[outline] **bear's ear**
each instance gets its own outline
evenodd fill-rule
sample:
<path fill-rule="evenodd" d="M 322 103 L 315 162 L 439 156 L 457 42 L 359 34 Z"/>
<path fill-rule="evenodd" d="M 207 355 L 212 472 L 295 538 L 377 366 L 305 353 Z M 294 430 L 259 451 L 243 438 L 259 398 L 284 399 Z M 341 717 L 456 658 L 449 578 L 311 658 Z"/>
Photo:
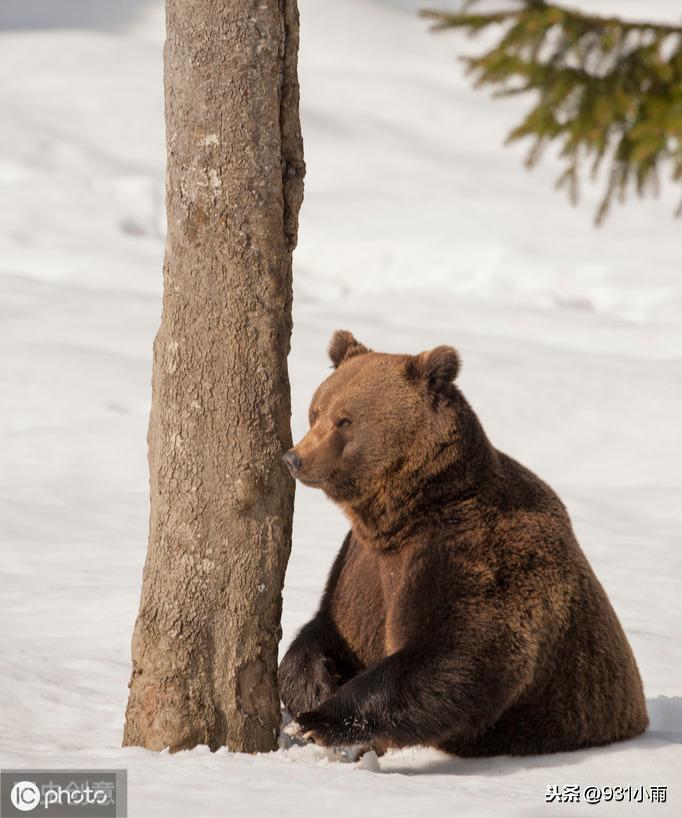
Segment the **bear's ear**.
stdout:
<path fill-rule="evenodd" d="M 337 330 L 333 335 L 330 342 L 328 350 L 329 356 L 335 369 L 344 361 L 354 356 L 370 352 L 371 350 L 356 340 L 354 336 L 349 332 L 344 330 Z"/>
<path fill-rule="evenodd" d="M 435 393 L 446 392 L 458 374 L 461 364 L 459 356 L 456 350 L 449 346 L 439 346 L 433 349 L 409 358 L 406 365 L 406 373 L 409 380 L 422 381 L 426 383 L 431 391 Z"/>

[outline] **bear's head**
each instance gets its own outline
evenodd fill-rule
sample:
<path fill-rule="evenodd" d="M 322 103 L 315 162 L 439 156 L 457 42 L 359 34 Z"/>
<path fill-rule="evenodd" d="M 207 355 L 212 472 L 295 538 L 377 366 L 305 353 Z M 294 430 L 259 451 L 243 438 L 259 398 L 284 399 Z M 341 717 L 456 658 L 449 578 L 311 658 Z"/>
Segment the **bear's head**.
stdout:
<path fill-rule="evenodd" d="M 333 500 L 351 502 L 362 499 L 382 485 L 386 486 L 392 476 L 425 469 L 457 438 L 457 406 L 464 401 L 453 382 L 459 371 L 460 363 L 458 353 L 450 346 L 440 346 L 417 355 L 385 354 L 371 351 L 347 331 L 337 331 L 332 337 L 328 352 L 335 370 L 316 390 L 309 408 L 310 431 L 284 456 L 284 461 L 293 475 L 306 485 L 319 487 Z"/>

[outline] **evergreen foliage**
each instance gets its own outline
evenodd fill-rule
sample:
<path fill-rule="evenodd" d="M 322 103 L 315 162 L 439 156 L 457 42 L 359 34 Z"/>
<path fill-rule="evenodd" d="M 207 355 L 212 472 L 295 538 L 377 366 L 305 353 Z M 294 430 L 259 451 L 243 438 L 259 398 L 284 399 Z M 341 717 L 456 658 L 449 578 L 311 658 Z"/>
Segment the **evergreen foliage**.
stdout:
<path fill-rule="evenodd" d="M 536 91 L 536 102 L 523 121 L 508 134 L 508 143 L 527 137 L 533 139 L 526 165 L 535 166 L 548 142 L 558 142 L 565 166 L 556 187 L 567 189 L 573 203 L 578 201 L 580 172 L 585 162 L 595 178 L 603 165 L 606 169 L 606 188 L 595 218 L 598 224 L 603 221 L 615 196 L 622 202 L 630 189 L 641 195 L 658 192 L 660 166 L 671 165 L 673 181 L 682 182 L 682 27 L 649 22 L 632 22 L 613 17 L 590 15 L 538 0 L 520 0 L 518 9 L 475 13 L 476 0 L 469 0 L 459 13 L 427 10 L 421 13 L 434 21 L 434 30 L 461 28 L 474 34 L 495 26 L 503 30 L 497 44 L 479 56 L 463 58 L 475 78 L 475 86 L 492 86 L 500 96 Z"/>

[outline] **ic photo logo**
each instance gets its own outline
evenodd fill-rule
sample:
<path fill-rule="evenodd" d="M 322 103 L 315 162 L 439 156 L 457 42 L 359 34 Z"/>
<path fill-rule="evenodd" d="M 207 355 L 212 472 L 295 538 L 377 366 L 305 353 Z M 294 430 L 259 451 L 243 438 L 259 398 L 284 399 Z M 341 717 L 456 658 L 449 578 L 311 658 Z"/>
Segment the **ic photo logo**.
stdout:
<path fill-rule="evenodd" d="M 127 774 L 125 770 L 68 770 L 64 769 L 40 770 L 4 770 L 0 770 L 0 818 L 8 818 L 30 814 L 45 816 L 49 818 L 120 818 L 127 815 Z"/>
<path fill-rule="evenodd" d="M 10 792 L 10 800 L 14 807 L 24 812 L 32 810 L 40 803 L 40 791 L 36 784 L 31 781 L 23 780 L 15 783 Z"/>

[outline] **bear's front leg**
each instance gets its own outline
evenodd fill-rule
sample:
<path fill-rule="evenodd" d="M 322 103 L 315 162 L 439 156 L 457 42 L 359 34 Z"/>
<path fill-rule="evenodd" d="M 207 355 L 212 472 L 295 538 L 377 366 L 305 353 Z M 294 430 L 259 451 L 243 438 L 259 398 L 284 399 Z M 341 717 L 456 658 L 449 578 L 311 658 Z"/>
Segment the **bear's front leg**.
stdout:
<path fill-rule="evenodd" d="M 401 651 L 383 660 L 377 665 L 361 673 L 340 688 L 329 698 L 319 706 L 296 717 L 296 735 L 323 746 L 334 747 L 354 745 L 363 745 L 381 748 L 411 744 L 419 731 L 412 722 L 420 720 L 418 713 L 406 714 L 405 684 L 413 688 L 420 684 L 415 673 L 409 680 L 405 678 L 409 657 L 408 652 Z"/>
<path fill-rule="evenodd" d="M 331 696 L 338 687 L 338 678 L 333 661 L 327 657 L 308 651 L 290 651 L 284 657 L 278 671 L 278 681 L 282 703 L 295 719 L 303 711 L 314 709 Z"/>
<path fill-rule="evenodd" d="M 384 742 L 371 740 L 371 736 L 373 732 L 371 726 L 356 716 L 349 714 L 346 718 L 338 719 L 318 708 L 314 710 L 299 714 L 296 721 L 287 729 L 289 735 L 327 747 L 343 747 L 356 746 L 362 748 L 361 754 L 372 748 L 375 743 L 379 746 L 383 746 Z"/>
<path fill-rule="evenodd" d="M 511 650 L 507 651 L 495 640 L 497 654 L 478 651 L 474 642 L 472 652 L 425 649 L 419 644 L 405 647 L 356 676 L 315 709 L 300 714 L 296 719 L 300 735 L 324 746 L 338 746 L 362 744 L 398 747 L 436 744 L 448 735 L 475 736 L 496 721 L 506 707 L 517 695 L 525 675 L 523 662 Z"/>
<path fill-rule="evenodd" d="M 278 671 L 278 682 L 282 703 L 295 719 L 301 713 L 315 709 L 331 696 L 343 682 L 350 678 L 355 672 L 345 646 L 333 625 L 325 616 L 319 614 L 302 629 L 281 661 Z"/>

